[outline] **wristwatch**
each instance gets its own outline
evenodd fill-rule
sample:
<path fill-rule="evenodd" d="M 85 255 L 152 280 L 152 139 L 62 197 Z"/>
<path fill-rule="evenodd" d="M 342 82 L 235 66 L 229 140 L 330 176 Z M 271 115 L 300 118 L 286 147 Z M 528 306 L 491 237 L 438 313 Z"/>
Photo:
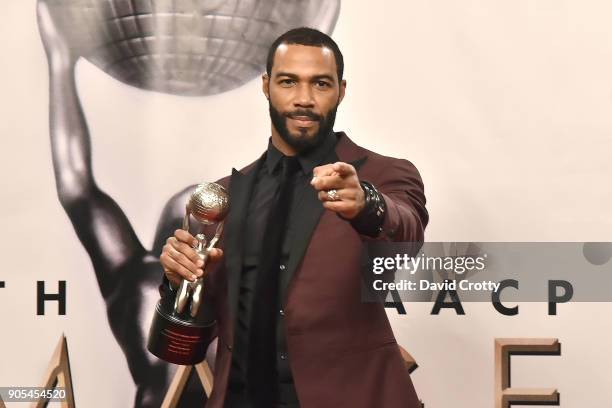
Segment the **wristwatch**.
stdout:
<path fill-rule="evenodd" d="M 366 181 L 360 181 L 361 187 L 365 195 L 365 203 L 364 207 L 357 216 L 350 220 L 351 225 L 361 234 L 372 237 L 377 237 L 383 230 L 383 226 L 387 210 L 385 200 L 375 187 L 370 183 Z"/>

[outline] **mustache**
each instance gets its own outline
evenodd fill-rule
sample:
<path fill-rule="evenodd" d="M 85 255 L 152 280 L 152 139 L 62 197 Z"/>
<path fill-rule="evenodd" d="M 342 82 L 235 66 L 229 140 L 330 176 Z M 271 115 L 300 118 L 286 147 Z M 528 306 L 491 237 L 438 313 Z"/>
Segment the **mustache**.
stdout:
<path fill-rule="evenodd" d="M 322 116 L 310 110 L 300 109 L 294 111 L 285 113 L 284 116 L 288 117 L 293 119 L 297 117 L 306 117 L 312 120 L 319 121 L 320 121 L 324 118 Z"/>

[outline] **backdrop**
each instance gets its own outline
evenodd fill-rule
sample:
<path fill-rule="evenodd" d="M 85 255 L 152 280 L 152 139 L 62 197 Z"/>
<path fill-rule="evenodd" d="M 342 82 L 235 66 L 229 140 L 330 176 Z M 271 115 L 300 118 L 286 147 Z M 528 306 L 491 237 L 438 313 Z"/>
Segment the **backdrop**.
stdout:
<path fill-rule="evenodd" d="M 335 130 L 345 130 L 353 140 L 377 152 L 411 160 L 423 175 L 431 220 L 426 232 L 427 241 L 612 241 L 612 161 L 608 160 L 612 149 L 612 3 L 603 0 L 431 1 L 404 0 L 360 1 L 343 1 L 333 35 L 345 55 L 347 95 L 339 110 Z M 124 356 L 111 331 L 90 261 L 57 198 L 49 141 L 47 60 L 38 34 L 35 0 L 9 0 L 2 3 L 0 83 L 2 210 L 0 289 L 0 386 L 40 385 L 61 333 L 67 336 L 76 402 L 81 407 L 132 406 L 135 389 Z M 199 97 L 176 96 L 139 89 L 117 81 L 90 62 L 81 59 L 76 72 L 78 90 L 91 134 L 93 169 L 98 184 L 125 212 L 142 243 L 149 248 L 162 207 L 170 196 L 187 185 L 221 177 L 253 160 L 265 148 L 269 130 L 268 112 L 259 77 L 227 92 Z M 521 304 L 518 316 L 502 316 L 488 303 L 464 303 L 466 315 L 458 317 L 451 308 L 431 316 L 431 303 L 410 303 L 404 316 L 388 310 L 398 342 L 417 360 L 419 367 L 411 376 L 426 407 L 483 408 L 494 406 L 494 340 L 499 337 L 556 338 L 562 343 L 561 356 L 520 357 L 513 360 L 512 386 L 558 388 L 562 407 L 603 407 L 609 403 L 610 368 L 609 339 L 609 303 L 572 303 L 559 306 L 557 316 L 548 316 L 546 303 Z M 55 302 L 47 302 L 45 316 L 36 315 L 36 281 L 46 281 L 46 292 L 57 292 L 57 281 L 67 280 L 66 315 L 58 315 Z"/>

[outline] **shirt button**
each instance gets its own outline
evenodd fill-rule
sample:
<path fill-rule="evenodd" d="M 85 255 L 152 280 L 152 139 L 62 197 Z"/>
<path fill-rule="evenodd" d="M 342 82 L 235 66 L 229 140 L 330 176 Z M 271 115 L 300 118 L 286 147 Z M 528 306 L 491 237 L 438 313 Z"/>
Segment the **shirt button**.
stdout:
<path fill-rule="evenodd" d="M 287 360 L 288 358 L 288 354 L 285 352 L 281 352 L 280 355 L 281 360 Z"/>
<path fill-rule="evenodd" d="M 286 268 L 287 267 L 283 264 L 280 265 L 280 270 L 284 271 Z"/>

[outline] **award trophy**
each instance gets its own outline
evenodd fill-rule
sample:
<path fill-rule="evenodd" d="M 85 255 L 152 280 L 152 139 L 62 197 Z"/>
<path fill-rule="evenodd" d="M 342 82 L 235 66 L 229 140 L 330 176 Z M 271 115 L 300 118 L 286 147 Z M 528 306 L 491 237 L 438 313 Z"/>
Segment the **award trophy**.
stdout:
<path fill-rule="evenodd" d="M 157 303 L 155 312 L 149 335 L 148 350 L 159 358 L 175 364 L 186 365 L 192 365 L 200 362 L 205 358 L 209 330 L 211 323 L 203 316 L 197 315 L 203 300 L 203 276 L 192 282 L 183 279 L 177 291 L 175 296 L 166 296 Z M 204 263 L 202 270 L 206 268 L 209 252 L 217 243 L 223 231 L 224 220 L 229 210 L 229 196 L 225 188 L 215 183 L 204 183 L 197 186 L 186 205 L 186 211 L 182 228 L 188 231 L 190 215 L 205 226 L 217 223 L 214 237 L 208 242 L 205 234 L 197 234 L 196 238 L 198 242 L 195 248 L 197 253 Z"/>

